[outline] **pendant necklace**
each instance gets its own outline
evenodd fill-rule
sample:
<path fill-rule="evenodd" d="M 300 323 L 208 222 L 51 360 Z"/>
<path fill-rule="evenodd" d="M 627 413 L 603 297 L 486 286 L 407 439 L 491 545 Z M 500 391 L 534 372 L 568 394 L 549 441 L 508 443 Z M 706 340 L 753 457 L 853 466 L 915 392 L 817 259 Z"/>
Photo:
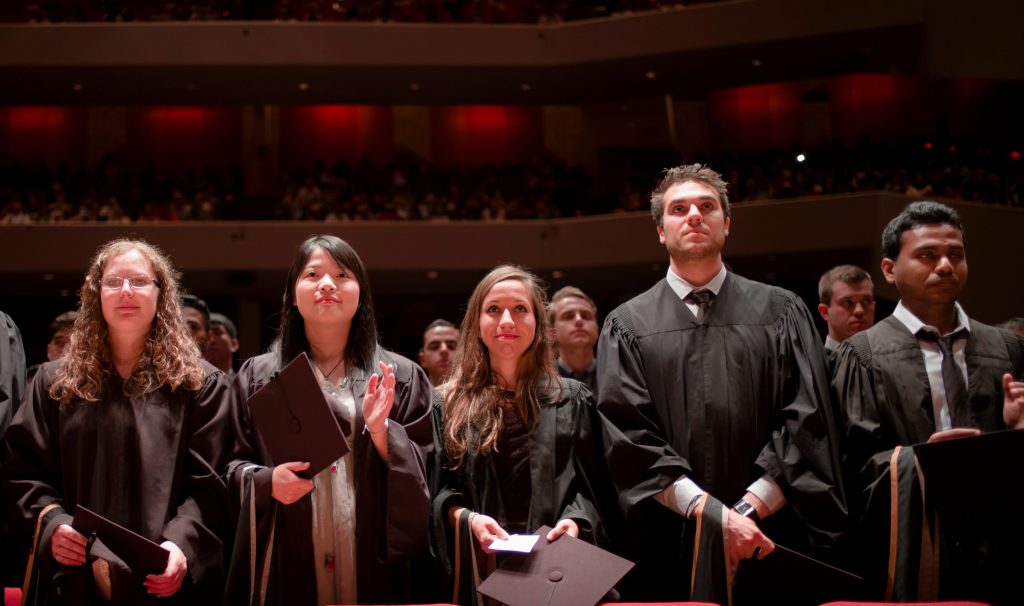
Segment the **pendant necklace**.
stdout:
<path fill-rule="evenodd" d="M 314 364 L 319 372 L 323 375 L 324 378 L 323 389 L 329 393 L 336 394 L 337 388 L 330 382 L 329 377 L 342 363 L 344 360 L 344 356 L 342 356 L 332 369 L 326 374 L 314 360 Z M 338 387 L 343 389 L 347 384 L 348 379 L 347 374 L 341 381 Z"/>

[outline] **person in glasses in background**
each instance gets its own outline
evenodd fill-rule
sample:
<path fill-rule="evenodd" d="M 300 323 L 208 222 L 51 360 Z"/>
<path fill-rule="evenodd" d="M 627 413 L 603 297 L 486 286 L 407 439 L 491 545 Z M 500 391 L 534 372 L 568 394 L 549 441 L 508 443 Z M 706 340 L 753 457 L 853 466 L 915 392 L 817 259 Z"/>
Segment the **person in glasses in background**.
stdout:
<path fill-rule="evenodd" d="M 182 317 L 176 272 L 167 257 L 154 246 L 135 240 L 115 240 L 99 248 L 86 273 L 79 309 L 64 356 L 41 367 L 7 434 L 8 449 L 3 486 L 11 520 L 27 547 L 33 540 L 26 596 L 28 603 L 139 604 L 158 601 L 162 604 L 220 603 L 223 585 L 222 546 L 216 532 L 224 512 L 225 487 L 210 464 L 212 422 L 229 393 L 224 374 L 205 362 Z M 167 569 L 155 575 L 133 570 L 100 542 L 93 543 L 72 527 L 72 517 L 80 504 L 169 550 Z"/>

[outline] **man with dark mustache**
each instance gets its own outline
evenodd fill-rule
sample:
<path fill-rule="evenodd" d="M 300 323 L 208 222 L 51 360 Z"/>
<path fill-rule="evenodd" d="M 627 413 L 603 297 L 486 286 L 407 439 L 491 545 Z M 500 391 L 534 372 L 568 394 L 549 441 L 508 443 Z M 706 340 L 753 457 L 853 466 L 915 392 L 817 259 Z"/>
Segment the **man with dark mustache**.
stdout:
<path fill-rule="evenodd" d="M 862 512 L 861 527 L 864 573 L 885 600 L 968 599 L 1020 604 L 1021 588 L 1013 573 L 1021 571 L 1019 541 L 1001 541 L 995 536 L 1003 531 L 979 524 L 964 532 L 945 531 L 955 520 L 947 520 L 941 531 L 937 583 L 927 583 L 916 565 L 902 573 L 889 529 L 902 529 L 902 522 L 890 524 L 890 516 L 903 516 L 914 507 L 895 508 L 890 483 L 913 488 L 918 482 L 899 484 L 904 467 L 898 450 L 915 444 L 948 440 L 1008 428 L 1024 428 L 1024 383 L 1019 382 L 1024 365 L 1024 338 L 970 319 L 957 301 L 968 275 L 964 230 L 954 209 L 936 202 L 914 202 L 888 224 L 882 235 L 883 259 L 880 265 L 886 280 L 897 287 L 901 299 L 891 316 L 846 340 L 838 349 L 833 383 L 846 421 L 846 455 L 851 486 L 851 502 Z M 921 523 L 920 507 L 915 516 L 909 524 Z M 914 474 L 913 458 L 905 469 Z M 1017 463 L 991 461 L 992 465 Z"/>

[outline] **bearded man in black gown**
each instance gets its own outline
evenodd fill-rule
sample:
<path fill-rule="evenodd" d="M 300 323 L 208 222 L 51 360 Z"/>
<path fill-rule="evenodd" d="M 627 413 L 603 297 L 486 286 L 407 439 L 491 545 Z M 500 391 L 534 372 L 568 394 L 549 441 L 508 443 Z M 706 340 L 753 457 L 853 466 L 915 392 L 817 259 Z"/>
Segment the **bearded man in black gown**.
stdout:
<path fill-rule="evenodd" d="M 669 169 L 652 195 L 652 211 L 660 240 L 671 256 L 666 278 L 612 312 L 605 321 L 598 347 L 598 391 L 609 469 L 634 542 L 630 553 L 637 565 L 627 597 L 650 600 L 724 600 L 734 571 L 743 559 L 766 557 L 774 548 L 772 537 L 806 546 L 833 544 L 845 527 L 846 511 L 824 350 L 809 311 L 799 297 L 786 290 L 745 279 L 726 269 L 721 254 L 732 223 L 725 183 L 712 169 L 696 164 Z M 787 598 L 784 582 L 757 591 L 776 591 L 775 597 Z"/>

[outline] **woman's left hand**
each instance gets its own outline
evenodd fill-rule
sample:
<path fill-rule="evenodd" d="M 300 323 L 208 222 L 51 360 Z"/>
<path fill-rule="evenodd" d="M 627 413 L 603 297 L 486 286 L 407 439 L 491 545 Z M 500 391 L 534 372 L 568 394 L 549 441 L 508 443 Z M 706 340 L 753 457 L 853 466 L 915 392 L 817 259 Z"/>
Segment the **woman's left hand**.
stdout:
<path fill-rule="evenodd" d="M 167 567 L 161 575 L 147 575 L 144 585 L 148 588 L 148 592 L 158 597 L 169 597 L 175 594 L 180 588 L 187 572 L 187 559 L 181 550 L 171 541 L 165 541 L 160 545 L 170 552 Z"/>
<path fill-rule="evenodd" d="M 386 430 L 386 422 L 393 405 L 396 380 L 392 366 L 380 362 L 381 375 L 373 374 L 369 380 L 362 404 L 363 417 L 367 430 L 372 434 L 376 434 Z"/>
<path fill-rule="evenodd" d="M 574 538 L 578 538 L 579 534 L 579 528 L 575 521 L 567 518 L 559 521 L 556 525 L 546 536 L 547 541 L 551 542 L 563 534 L 567 534 Z"/>

